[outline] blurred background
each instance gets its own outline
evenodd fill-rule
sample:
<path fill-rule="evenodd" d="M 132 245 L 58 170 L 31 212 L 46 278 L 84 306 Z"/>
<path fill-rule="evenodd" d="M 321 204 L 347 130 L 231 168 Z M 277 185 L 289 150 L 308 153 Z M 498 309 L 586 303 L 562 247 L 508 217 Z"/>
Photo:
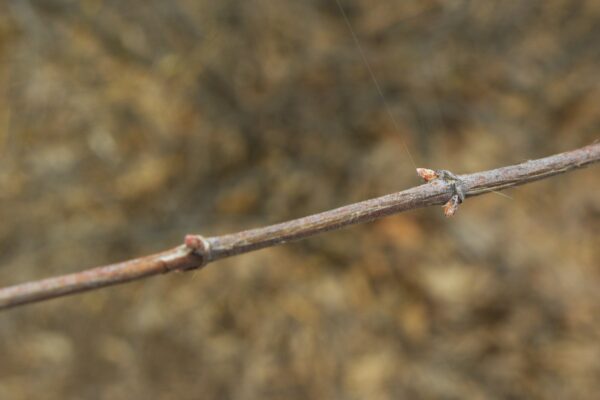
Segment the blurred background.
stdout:
<path fill-rule="evenodd" d="M 572 149 L 598 140 L 600 124 L 600 2 L 592 0 L 468 1 L 342 0 L 399 128 L 389 117 L 334 0 L 140 1 L 7 0 L 0 3 L 0 285 L 5 286 L 145 255 L 179 244 L 186 233 L 223 234 L 294 218 L 407 188 L 420 183 L 403 146 L 404 140 L 418 166 L 464 173 L 507 165 Z M 600 214 L 598 169 L 594 167 L 508 191 L 513 201 L 493 194 L 470 199 L 451 220 L 436 206 L 214 263 L 200 272 L 166 275 L 0 313 L 0 399 L 93 399 L 303 399 L 307 398 L 380 399 L 404 398 L 443 399 L 593 399 L 600 390 Z"/>

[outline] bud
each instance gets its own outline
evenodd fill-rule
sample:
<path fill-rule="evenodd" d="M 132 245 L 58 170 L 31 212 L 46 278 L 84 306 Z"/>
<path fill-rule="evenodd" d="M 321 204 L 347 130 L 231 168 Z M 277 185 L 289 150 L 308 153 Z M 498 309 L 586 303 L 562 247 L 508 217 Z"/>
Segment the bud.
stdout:
<path fill-rule="evenodd" d="M 439 178 L 439 177 L 435 171 L 430 169 L 424 168 L 417 168 L 416 170 L 418 175 L 426 182 L 430 182 L 432 180 Z"/>
<path fill-rule="evenodd" d="M 458 209 L 460 202 L 459 196 L 456 194 L 452 196 L 448 202 L 444 204 L 443 208 L 444 214 L 447 217 L 451 217 L 455 214 Z"/>

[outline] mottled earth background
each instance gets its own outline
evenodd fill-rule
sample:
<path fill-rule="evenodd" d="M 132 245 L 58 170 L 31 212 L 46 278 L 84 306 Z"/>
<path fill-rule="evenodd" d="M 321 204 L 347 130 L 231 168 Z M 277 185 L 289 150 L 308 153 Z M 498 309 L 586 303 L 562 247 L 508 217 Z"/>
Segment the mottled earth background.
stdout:
<path fill-rule="evenodd" d="M 600 2 L 549 0 L 513 1 L 388 1 L 346 0 L 342 1 L 399 127 L 389 117 L 334 0 L 144 1 L 5 0 L 0 3 L 0 284 L 4 286 L 140 256 L 179 244 L 186 233 L 221 234 L 285 220 L 411 187 L 419 183 L 402 141 L 420 166 L 464 173 L 516 163 L 582 146 L 600 138 Z M 163 276 L 0 313 L 0 399 L 409 399 L 594 399 L 600 392 L 600 189 L 597 166 L 509 191 L 513 201 L 493 194 L 468 200 L 453 219 L 445 219 L 437 206 L 215 263 L 201 272 Z"/>

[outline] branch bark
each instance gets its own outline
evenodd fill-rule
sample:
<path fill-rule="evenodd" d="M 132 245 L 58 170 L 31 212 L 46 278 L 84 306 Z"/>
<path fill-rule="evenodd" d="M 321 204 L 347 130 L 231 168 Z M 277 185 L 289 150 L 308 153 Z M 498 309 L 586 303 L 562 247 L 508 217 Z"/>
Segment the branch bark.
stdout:
<path fill-rule="evenodd" d="M 199 235 L 187 235 L 184 244 L 157 254 L 61 276 L 16 285 L 0 289 L 0 310 L 35 302 L 126 282 L 173 271 L 185 271 L 199 268 L 212 261 L 300 239 L 353 224 L 366 222 L 404 211 L 446 203 L 453 194 L 451 186 L 441 180 L 434 180 L 429 183 L 391 194 L 313 215 L 269 226 L 221 236 L 205 238 Z M 459 176 L 463 182 L 467 198 L 492 191 L 496 191 L 546 178 L 590 165 L 600 161 L 600 143 L 593 144 L 571 151 L 506 167 Z"/>

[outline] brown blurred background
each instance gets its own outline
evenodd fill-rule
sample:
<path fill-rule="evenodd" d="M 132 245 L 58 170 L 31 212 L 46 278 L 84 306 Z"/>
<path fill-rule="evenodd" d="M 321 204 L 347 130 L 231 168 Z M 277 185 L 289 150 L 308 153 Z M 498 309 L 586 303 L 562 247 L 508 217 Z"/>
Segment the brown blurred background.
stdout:
<path fill-rule="evenodd" d="M 178 244 L 187 232 L 217 235 L 285 220 L 411 187 L 419 183 L 401 142 L 405 141 L 418 165 L 465 173 L 519 162 L 583 146 L 597 139 L 600 126 L 600 2 L 595 0 L 465 1 L 342 1 L 400 128 L 394 128 L 334 0 L 142 1 L 4 0 L 0 4 L 0 282 L 4 286 L 148 254 Z M 0 399 L 308 399 L 465 399 L 593 399 L 600 393 L 600 197 L 597 166 L 509 191 L 514 200 L 488 194 L 468 201 L 454 219 L 445 220 L 439 208 L 430 208 L 215 263 L 199 273 L 168 275 L 0 313 Z"/>

